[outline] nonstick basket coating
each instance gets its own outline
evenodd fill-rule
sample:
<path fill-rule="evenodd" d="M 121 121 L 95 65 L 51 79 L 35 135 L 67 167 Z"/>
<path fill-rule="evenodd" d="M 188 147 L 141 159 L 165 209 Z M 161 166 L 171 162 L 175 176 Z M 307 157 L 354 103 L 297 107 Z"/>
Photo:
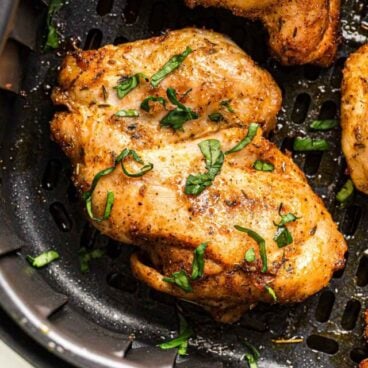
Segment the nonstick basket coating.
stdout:
<path fill-rule="evenodd" d="M 0 95 L 1 141 L 2 145 L 1 177 L 0 302 L 31 335 L 50 349 L 70 362 L 83 367 L 128 367 L 135 363 L 143 367 L 245 367 L 243 340 L 248 341 L 261 350 L 260 367 L 351 367 L 368 355 L 363 339 L 363 311 L 367 305 L 368 265 L 367 233 L 368 229 L 368 198 L 358 193 L 346 208 L 338 207 L 334 195 L 346 179 L 346 166 L 340 149 L 340 129 L 323 133 L 309 133 L 308 126 L 313 119 L 339 118 L 341 70 L 347 55 L 367 40 L 368 32 L 362 25 L 368 10 L 363 1 L 345 0 L 343 7 L 343 42 L 336 62 L 331 68 L 323 70 L 312 66 L 283 67 L 269 57 L 265 34 L 260 24 L 247 21 L 221 9 L 187 9 L 181 0 L 68 0 L 55 18 L 63 37 L 63 45 L 58 52 L 46 53 L 42 51 L 42 28 L 40 34 L 38 51 L 29 53 L 24 59 L 25 76 L 19 97 L 3 91 Z M 322 197 L 348 240 L 349 250 L 346 269 L 335 274 L 330 286 L 303 303 L 289 306 L 269 306 L 261 304 L 234 325 L 221 325 L 215 322 L 200 308 L 150 289 L 133 278 L 129 266 L 129 256 L 133 250 L 132 246 L 121 245 L 101 235 L 86 222 L 81 203 L 70 181 L 71 169 L 68 161 L 57 145 L 50 140 L 49 122 L 54 111 L 49 96 L 65 51 L 76 45 L 88 49 L 111 43 L 117 44 L 157 35 L 167 29 L 177 29 L 192 25 L 209 28 L 228 35 L 261 65 L 270 71 L 283 90 L 283 108 L 279 116 L 279 124 L 271 139 L 284 150 L 291 150 L 293 136 L 306 134 L 326 138 L 332 146 L 330 152 L 294 155 L 295 162 L 303 169 L 316 192 Z M 175 335 L 178 325 L 176 312 L 179 308 L 195 330 L 196 337 L 191 339 L 188 357 L 175 359 L 175 351 L 162 351 L 154 345 Z M 82 247 L 90 248 L 102 246 L 107 248 L 107 257 L 92 263 L 91 272 L 85 275 L 79 272 L 78 250 Z M 51 248 L 56 249 L 62 258 L 41 271 L 32 270 L 25 262 L 24 255 L 37 254 Z M 303 343 L 280 345 L 272 343 L 272 339 L 296 337 L 304 338 Z"/>

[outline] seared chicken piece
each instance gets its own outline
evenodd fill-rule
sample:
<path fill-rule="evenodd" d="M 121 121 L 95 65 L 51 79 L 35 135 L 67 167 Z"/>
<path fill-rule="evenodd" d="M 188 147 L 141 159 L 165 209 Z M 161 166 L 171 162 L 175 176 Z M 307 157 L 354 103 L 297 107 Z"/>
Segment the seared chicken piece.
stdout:
<path fill-rule="evenodd" d="M 115 46 L 107 46 L 95 51 L 79 51 L 66 57 L 60 76 L 60 85 L 53 93 L 54 103 L 68 106 L 69 112 L 57 112 L 51 124 L 52 135 L 71 159 L 74 169 L 73 182 L 83 192 L 89 191 L 96 174 L 114 165 L 118 155 L 126 148 L 136 151 L 146 165 L 146 173 L 138 177 L 127 177 L 120 165 L 98 181 L 90 198 L 94 216 L 103 216 L 108 192 L 114 193 L 113 207 L 106 220 L 92 222 L 101 232 L 121 242 L 136 245 L 141 249 L 130 259 L 133 271 L 138 278 L 157 290 L 198 303 L 210 311 L 217 320 L 230 323 L 240 318 L 241 314 L 259 301 L 273 302 L 269 293 L 273 289 L 280 303 L 300 301 L 324 287 L 334 271 L 343 267 L 346 244 L 320 199 L 312 191 L 302 173 L 292 161 L 262 136 L 262 129 L 258 128 L 247 146 L 239 151 L 224 155 L 224 162 L 217 175 L 198 196 L 184 193 L 188 176 L 206 172 L 204 159 L 198 144 L 209 139 L 217 140 L 223 153 L 235 146 L 256 126 L 251 121 L 260 122 L 266 130 L 272 127 L 281 102 L 280 91 L 268 73 L 260 69 L 231 41 L 216 33 L 193 29 L 185 29 L 147 40 Z M 139 106 L 147 96 L 166 98 L 167 88 L 175 88 L 182 107 L 190 108 L 196 115 L 184 124 L 182 131 L 159 125 L 167 112 L 159 101 L 151 101 L 151 109 L 147 112 Z M 162 279 L 180 271 L 191 276 L 194 249 L 204 242 L 208 243 L 204 253 L 204 275 L 193 281 L 184 274 L 193 291 L 187 291 Z M 148 80 L 174 55 L 178 55 L 189 47 L 193 49 L 175 70 L 166 76 L 156 88 Z M 281 215 L 292 213 L 299 217 L 286 225 L 294 241 L 280 249 L 273 239 L 280 223 Z M 116 87 L 123 76 L 131 76 L 142 72 L 147 78 L 122 98 L 117 97 Z M 235 229 L 234 224 L 252 229 L 266 240 L 266 252 L 262 251 L 252 237 Z M 272 172 L 258 171 L 252 166 L 257 159 L 275 165 Z M 123 165 L 131 174 L 143 167 L 128 157 Z M 115 112 L 135 108 L 137 117 L 115 117 Z M 243 257 L 253 247 L 254 260 L 248 263 Z M 166 109 L 171 111 L 176 107 L 167 101 Z M 211 122 L 214 113 L 222 118 Z M 264 268 L 264 255 L 269 265 Z"/>
<path fill-rule="evenodd" d="M 302 64 L 311 63 L 325 67 L 330 65 L 334 60 L 338 44 L 338 34 L 340 11 L 340 0 L 185 0 L 186 4 L 191 7 L 202 5 L 206 7 L 215 6 L 230 9 L 234 14 L 252 19 L 258 19 L 262 21 L 267 29 L 270 37 L 270 48 L 283 64 Z"/>
<path fill-rule="evenodd" d="M 368 44 L 367 44 L 351 55 L 346 63 L 343 74 L 341 115 L 342 119 L 342 146 L 347 162 L 351 177 L 357 189 L 368 194 Z"/>

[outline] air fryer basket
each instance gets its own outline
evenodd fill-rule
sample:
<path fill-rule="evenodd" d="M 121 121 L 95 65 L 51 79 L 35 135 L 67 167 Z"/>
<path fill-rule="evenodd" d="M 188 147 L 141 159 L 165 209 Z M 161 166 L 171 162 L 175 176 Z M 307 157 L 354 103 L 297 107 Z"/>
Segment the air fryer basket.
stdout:
<path fill-rule="evenodd" d="M 192 25 L 209 28 L 227 34 L 262 66 L 270 71 L 283 90 L 284 100 L 277 130 L 270 138 L 284 150 L 291 149 L 292 137 L 308 132 L 307 125 L 315 118 L 338 118 L 342 67 L 347 55 L 367 40 L 368 34 L 364 21 L 368 8 L 363 0 L 344 0 L 342 25 L 343 43 L 336 62 L 331 68 L 325 70 L 310 66 L 283 67 L 269 57 L 266 45 L 266 35 L 260 24 L 247 21 L 221 9 L 187 9 L 181 0 L 68 0 L 54 18 L 63 37 L 62 47 L 57 52 L 43 53 L 42 48 L 46 7 L 41 1 L 22 1 L 23 18 L 16 17 L 18 23 L 33 21 L 40 24 L 36 47 L 11 34 L 24 75 L 21 87 L 14 84 L 6 86 L 14 92 L 0 91 L 1 194 L 0 201 L 0 302 L 18 323 L 34 338 L 67 361 L 82 367 L 191 367 L 244 367 L 244 339 L 261 349 L 260 367 L 351 367 L 368 355 L 362 336 L 363 328 L 362 312 L 367 307 L 368 263 L 367 233 L 368 229 L 368 198 L 358 193 L 346 208 L 338 207 L 334 194 L 346 179 L 346 167 L 340 148 L 340 131 L 313 134 L 326 137 L 333 147 L 329 152 L 294 155 L 295 162 L 303 169 L 316 192 L 322 197 L 350 243 L 346 269 L 336 274 L 328 287 L 303 303 L 289 306 L 272 306 L 260 305 L 243 317 L 240 322 L 230 326 L 217 324 L 200 308 L 157 292 L 136 281 L 131 274 L 128 260 L 133 248 L 121 245 L 101 235 L 86 222 L 80 201 L 70 181 L 71 167 L 61 151 L 50 139 L 49 122 L 54 111 L 49 96 L 65 51 L 75 46 L 87 49 L 110 43 L 117 44 L 157 35 L 167 29 L 176 29 Z M 177 333 L 177 309 L 184 314 L 195 331 L 196 337 L 191 340 L 188 357 L 177 359 L 175 350 L 163 351 L 155 346 Z M 91 272 L 85 275 L 79 272 L 78 248 L 106 247 L 108 256 L 91 264 Z M 23 257 L 27 254 L 36 254 L 52 248 L 61 254 L 60 260 L 39 271 L 30 268 Z M 300 344 L 277 345 L 270 340 L 277 338 L 289 338 L 296 336 L 305 339 Z M 35 28 L 29 27 L 29 33 L 35 34 Z M 2 1 L 8 5 L 13 1 Z"/>

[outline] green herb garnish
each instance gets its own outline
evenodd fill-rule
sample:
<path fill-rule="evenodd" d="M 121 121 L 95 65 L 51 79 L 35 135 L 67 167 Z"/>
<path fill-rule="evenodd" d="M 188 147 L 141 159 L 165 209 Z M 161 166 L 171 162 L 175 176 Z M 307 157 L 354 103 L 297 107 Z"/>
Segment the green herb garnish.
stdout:
<path fill-rule="evenodd" d="M 123 98 L 134 89 L 138 86 L 140 82 L 140 77 L 142 76 L 141 72 L 136 74 L 130 77 L 125 77 L 121 78 L 118 82 L 118 84 L 114 89 L 116 90 L 118 98 L 121 99 Z"/>
<path fill-rule="evenodd" d="M 150 107 L 149 102 L 158 102 L 165 107 L 166 107 L 166 100 L 162 97 L 150 96 L 146 98 L 145 98 L 141 104 L 140 106 L 144 111 L 148 112 L 150 111 Z"/>
<path fill-rule="evenodd" d="M 278 300 L 275 292 L 272 287 L 268 286 L 270 285 L 265 285 L 264 287 L 265 289 L 275 302 L 277 302 L 277 300 Z"/>
<path fill-rule="evenodd" d="M 183 130 L 183 126 L 185 122 L 199 118 L 198 114 L 194 112 L 189 108 L 179 102 L 176 95 L 176 91 L 172 88 L 167 88 L 167 96 L 171 103 L 177 106 L 177 108 L 169 112 L 160 122 L 161 125 L 167 127 L 171 127 L 175 130 Z"/>
<path fill-rule="evenodd" d="M 142 176 L 153 169 L 153 164 L 151 163 L 145 164 L 139 155 L 133 150 L 127 149 L 126 147 L 115 160 L 116 164 L 120 162 L 124 174 L 130 177 L 140 177 Z M 132 173 L 127 170 L 124 165 L 124 159 L 128 157 L 132 157 L 134 161 L 135 161 L 140 164 L 143 165 L 139 171 L 135 173 Z"/>
<path fill-rule="evenodd" d="M 87 212 L 90 218 L 95 221 L 100 222 L 109 218 L 112 208 L 114 200 L 114 196 L 113 192 L 108 191 L 107 196 L 104 213 L 103 217 L 99 218 L 95 217 L 92 210 L 92 194 L 100 179 L 104 176 L 111 174 L 115 170 L 115 166 L 103 170 L 96 174 L 92 182 L 90 190 L 84 193 L 82 197 L 85 202 L 86 202 L 86 206 Z"/>
<path fill-rule="evenodd" d="M 246 251 L 245 256 L 246 261 L 250 263 L 254 262 L 256 258 L 255 253 L 255 252 L 254 248 L 251 248 Z"/>
<path fill-rule="evenodd" d="M 235 112 L 231 106 L 230 104 L 231 100 L 223 100 L 225 101 L 221 101 L 220 104 L 220 105 L 225 107 L 229 112 L 233 113 Z"/>
<path fill-rule="evenodd" d="M 224 118 L 222 114 L 218 112 L 215 112 L 209 115 L 208 116 L 211 121 L 215 122 L 219 122 L 224 120 Z"/>
<path fill-rule="evenodd" d="M 258 368 L 257 361 L 259 360 L 260 356 L 260 354 L 258 350 L 251 344 L 245 341 L 245 345 L 248 350 L 249 351 L 245 353 L 245 357 L 249 365 L 249 368 Z"/>
<path fill-rule="evenodd" d="M 52 20 L 52 19 L 55 14 L 55 13 L 59 11 L 63 4 L 63 0 L 51 0 L 49 5 L 46 23 L 47 23 L 48 31 L 46 42 L 44 47 L 46 50 L 49 49 L 56 49 L 59 45 L 59 36 L 56 28 Z"/>
<path fill-rule="evenodd" d="M 251 123 L 248 128 L 248 131 L 246 136 L 235 146 L 231 149 L 229 151 L 225 152 L 225 155 L 237 152 L 243 149 L 252 142 L 252 141 L 256 135 L 257 131 L 259 127 L 259 124 L 255 123 Z"/>
<path fill-rule="evenodd" d="M 53 250 L 49 250 L 49 251 L 44 252 L 39 255 L 35 257 L 33 257 L 29 255 L 26 256 L 27 261 L 35 268 L 41 268 L 56 260 L 60 258 L 59 254 L 57 251 Z"/>
<path fill-rule="evenodd" d="M 195 280 L 203 276 L 204 270 L 204 255 L 207 245 L 207 243 L 202 243 L 195 249 L 194 254 L 192 266 L 192 271 L 191 280 Z"/>
<path fill-rule="evenodd" d="M 181 314 L 179 314 L 180 326 L 179 332 L 179 336 L 176 338 L 167 342 L 165 342 L 159 345 L 160 348 L 165 350 L 174 348 L 178 348 L 178 354 L 182 356 L 187 354 L 188 341 L 191 336 L 193 335 L 193 331 L 192 330 L 185 319 Z"/>
<path fill-rule="evenodd" d="M 310 128 L 317 131 L 325 131 L 333 129 L 337 127 L 338 125 L 338 121 L 333 119 L 328 119 L 330 120 L 317 120 L 313 121 L 310 125 Z"/>
<path fill-rule="evenodd" d="M 277 244 L 279 248 L 281 248 L 290 244 L 293 242 L 293 238 L 291 234 L 285 225 L 291 222 L 293 222 L 300 218 L 298 217 L 292 213 L 289 213 L 284 215 L 281 213 L 282 207 L 282 202 L 279 207 L 279 216 L 281 217 L 281 221 L 278 223 L 273 222 L 276 227 L 277 225 L 277 230 L 274 236 L 274 239 Z"/>
<path fill-rule="evenodd" d="M 190 47 L 187 47 L 185 51 L 181 54 L 175 55 L 166 63 L 164 65 L 159 71 L 152 76 L 151 80 L 151 84 L 153 87 L 157 87 L 166 76 L 178 68 L 189 54 L 193 51 Z"/>
<path fill-rule="evenodd" d="M 239 231 L 247 233 L 250 237 L 256 241 L 259 247 L 260 254 L 262 262 L 262 267 L 261 272 L 263 273 L 268 271 L 267 261 L 266 244 L 264 239 L 258 234 L 252 230 L 247 228 L 242 227 L 238 225 L 233 226 Z"/>
<path fill-rule="evenodd" d="M 330 146 L 328 142 L 324 139 L 316 139 L 308 137 L 297 137 L 294 139 L 293 146 L 293 150 L 298 152 L 309 151 L 324 151 L 328 150 Z"/>
<path fill-rule="evenodd" d="M 204 174 L 190 175 L 187 179 L 184 192 L 187 194 L 196 195 L 200 194 L 203 190 L 212 184 L 215 178 L 219 173 L 222 167 L 224 160 L 224 155 L 221 149 L 220 142 L 215 139 L 209 139 L 199 143 L 199 147 L 201 151 L 205 158 L 206 164 L 207 173 Z"/>
<path fill-rule="evenodd" d="M 274 171 L 274 166 L 272 163 L 264 161 L 258 160 L 256 160 L 253 165 L 253 168 L 259 171 L 270 172 Z"/>
<path fill-rule="evenodd" d="M 88 252 L 85 248 L 81 248 L 79 251 L 79 255 L 80 269 L 82 273 L 85 273 L 89 271 L 89 264 L 91 260 L 98 259 L 104 256 L 105 255 L 105 251 L 103 249 L 99 248 L 89 251 Z"/>
<path fill-rule="evenodd" d="M 137 110 L 133 109 L 128 109 L 126 110 L 119 110 L 116 114 L 115 112 L 115 116 L 120 117 L 137 117 L 139 116 L 139 112 Z"/>
<path fill-rule="evenodd" d="M 354 192 L 354 185 L 351 179 L 348 179 L 346 182 L 337 194 L 336 197 L 337 200 L 342 204 L 346 204 L 347 201 L 353 196 Z"/>
<path fill-rule="evenodd" d="M 186 292 L 191 292 L 192 290 L 189 279 L 187 275 L 184 270 L 180 270 L 182 271 L 175 272 L 170 276 L 172 277 L 165 277 L 164 276 L 163 281 L 174 284 L 178 286 L 183 290 Z"/>

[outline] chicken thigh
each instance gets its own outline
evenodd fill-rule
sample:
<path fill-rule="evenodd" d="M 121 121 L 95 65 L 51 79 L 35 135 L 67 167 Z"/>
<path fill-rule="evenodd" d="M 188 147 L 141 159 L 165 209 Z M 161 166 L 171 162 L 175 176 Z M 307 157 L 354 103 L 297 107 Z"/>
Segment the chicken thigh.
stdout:
<path fill-rule="evenodd" d="M 338 34 L 340 11 L 340 0 L 223 0 L 184 0 L 189 7 L 200 5 L 207 7 L 211 6 L 224 7 L 231 10 L 234 14 L 252 19 L 258 19 L 263 22 L 269 33 L 271 50 L 280 60 L 284 64 L 304 64 L 311 63 L 325 67 L 330 65 L 335 58 L 338 42 Z"/>
<path fill-rule="evenodd" d="M 155 289 L 203 305 L 219 322 L 233 322 L 259 301 L 284 303 L 301 301 L 327 285 L 334 271 L 343 267 L 346 244 L 322 202 L 312 191 L 302 173 L 292 160 L 262 136 L 262 132 L 272 128 L 281 103 L 280 91 L 270 75 L 256 65 L 230 40 L 214 32 L 194 29 L 186 29 L 167 33 L 161 37 L 115 46 L 107 46 L 95 51 L 78 51 L 67 56 L 60 72 L 59 86 L 53 90 L 54 104 L 66 105 L 68 112 L 57 112 L 51 124 L 52 135 L 72 161 L 74 170 L 73 181 L 83 194 L 91 220 L 101 232 L 123 243 L 137 245 L 137 252 L 130 258 L 134 275 Z"/>
<path fill-rule="evenodd" d="M 342 95 L 341 115 L 342 121 L 342 146 L 347 162 L 351 177 L 357 189 L 368 194 L 368 145 L 367 147 L 368 138 L 368 45 L 365 45 L 350 56 L 346 63 L 343 74 Z"/>

